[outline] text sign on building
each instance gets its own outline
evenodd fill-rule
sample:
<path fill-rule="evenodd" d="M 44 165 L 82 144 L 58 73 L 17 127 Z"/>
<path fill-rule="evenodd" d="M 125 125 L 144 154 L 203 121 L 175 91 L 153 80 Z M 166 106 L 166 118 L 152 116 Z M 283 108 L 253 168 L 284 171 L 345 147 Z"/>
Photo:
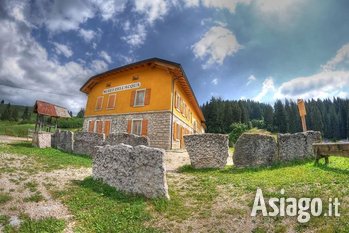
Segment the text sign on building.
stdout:
<path fill-rule="evenodd" d="M 114 87 L 113 87 L 106 89 L 103 90 L 103 94 L 107 94 L 115 92 L 127 90 L 131 89 L 138 88 L 142 85 L 141 84 L 140 82 L 136 82 L 136 83 L 127 84 Z"/>

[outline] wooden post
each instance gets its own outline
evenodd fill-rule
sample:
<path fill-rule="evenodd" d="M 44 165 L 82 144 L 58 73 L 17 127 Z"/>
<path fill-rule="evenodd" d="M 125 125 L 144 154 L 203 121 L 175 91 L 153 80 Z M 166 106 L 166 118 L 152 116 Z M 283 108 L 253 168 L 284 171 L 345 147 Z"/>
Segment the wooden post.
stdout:
<path fill-rule="evenodd" d="M 306 120 L 305 118 L 306 114 L 305 104 L 303 100 L 304 99 L 298 99 L 297 102 L 299 112 L 301 119 L 302 126 L 303 132 L 306 132 L 307 131 Z"/>

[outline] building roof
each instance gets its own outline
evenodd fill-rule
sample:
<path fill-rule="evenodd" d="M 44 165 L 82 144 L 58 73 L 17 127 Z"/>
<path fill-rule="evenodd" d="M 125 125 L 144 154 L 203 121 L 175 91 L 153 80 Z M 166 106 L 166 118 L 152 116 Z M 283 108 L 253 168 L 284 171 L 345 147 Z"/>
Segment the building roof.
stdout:
<path fill-rule="evenodd" d="M 87 94 L 88 94 L 93 87 L 102 79 L 107 76 L 111 74 L 127 71 L 140 67 L 146 67 L 144 66 L 155 67 L 159 66 L 167 68 L 170 73 L 176 77 L 183 88 L 188 97 L 195 108 L 199 116 L 202 123 L 204 123 L 205 119 L 192 88 L 184 71 L 181 65 L 178 63 L 158 58 L 152 58 L 144 60 L 138 62 L 119 67 L 113 69 L 100 74 L 95 75 L 89 78 L 87 82 L 79 90 Z"/>
<path fill-rule="evenodd" d="M 41 115 L 54 117 L 59 118 L 69 118 L 71 117 L 66 108 L 59 106 L 46 102 L 39 100 L 37 100 L 34 106 L 34 108 L 33 112 L 38 114 Z"/>

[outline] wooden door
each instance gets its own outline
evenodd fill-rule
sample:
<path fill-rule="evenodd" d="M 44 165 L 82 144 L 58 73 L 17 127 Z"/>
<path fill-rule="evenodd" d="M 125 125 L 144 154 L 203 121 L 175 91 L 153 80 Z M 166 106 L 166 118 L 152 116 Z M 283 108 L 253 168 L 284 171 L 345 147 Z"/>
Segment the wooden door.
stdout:
<path fill-rule="evenodd" d="M 110 120 L 106 120 L 105 122 L 104 120 L 104 130 L 105 136 L 108 136 L 110 133 L 111 121 Z"/>

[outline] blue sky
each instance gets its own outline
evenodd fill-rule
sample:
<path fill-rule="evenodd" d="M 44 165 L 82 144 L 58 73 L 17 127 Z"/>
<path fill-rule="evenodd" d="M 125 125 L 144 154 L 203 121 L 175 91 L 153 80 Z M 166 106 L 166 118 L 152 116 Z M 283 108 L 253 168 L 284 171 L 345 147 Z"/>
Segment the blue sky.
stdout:
<path fill-rule="evenodd" d="M 24 1 L 2 0 L 0 6 L 0 98 L 15 104 L 33 105 L 36 99 L 41 99 L 68 107 L 75 112 L 85 105 L 86 96 L 78 91 L 83 83 L 92 75 L 123 65 L 147 58 L 157 57 L 174 61 L 182 64 L 200 104 L 207 101 L 213 96 L 221 97 L 225 99 L 249 99 L 269 103 L 285 98 L 329 98 L 336 96 L 346 98 L 349 94 L 349 2 L 345 0 L 233 0 L 141 0 L 137 1 L 121 0 L 91 0 L 87 1 L 57 0 Z"/>

